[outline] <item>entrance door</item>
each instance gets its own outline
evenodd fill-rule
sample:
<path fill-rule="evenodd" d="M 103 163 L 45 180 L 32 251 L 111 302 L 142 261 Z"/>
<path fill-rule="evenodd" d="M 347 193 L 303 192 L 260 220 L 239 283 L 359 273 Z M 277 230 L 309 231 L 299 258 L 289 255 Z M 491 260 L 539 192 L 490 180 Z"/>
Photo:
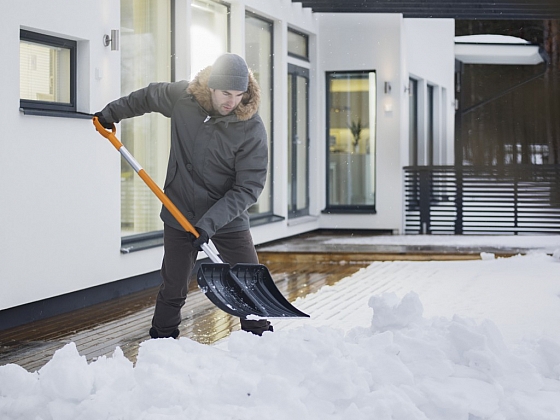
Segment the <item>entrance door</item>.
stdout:
<path fill-rule="evenodd" d="M 288 180 L 288 218 L 293 218 L 309 214 L 309 138 L 308 107 L 309 85 L 309 70 L 293 65 L 288 65 Z"/>

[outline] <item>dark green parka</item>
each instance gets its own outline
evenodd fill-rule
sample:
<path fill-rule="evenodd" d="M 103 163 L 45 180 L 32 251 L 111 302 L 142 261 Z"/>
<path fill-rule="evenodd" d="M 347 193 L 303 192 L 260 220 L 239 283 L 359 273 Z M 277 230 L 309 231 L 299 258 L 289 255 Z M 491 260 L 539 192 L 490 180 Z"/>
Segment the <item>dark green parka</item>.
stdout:
<path fill-rule="evenodd" d="M 165 193 L 193 225 L 206 231 L 211 238 L 216 232 L 233 232 L 249 229 L 248 208 L 256 202 L 265 184 L 267 173 L 268 153 L 266 132 L 262 121 L 257 112 L 260 100 L 260 90 L 257 82 L 250 71 L 248 89 L 238 106 L 232 114 L 225 116 L 212 114 L 211 93 L 207 85 L 211 65 L 200 72 L 191 82 L 155 83 L 108 104 L 102 111 L 103 117 L 110 123 L 152 112 L 158 112 L 171 118 L 171 148 L 164 189 Z M 166 208 L 162 208 L 161 217 L 165 223 L 177 229 L 183 229 Z"/>

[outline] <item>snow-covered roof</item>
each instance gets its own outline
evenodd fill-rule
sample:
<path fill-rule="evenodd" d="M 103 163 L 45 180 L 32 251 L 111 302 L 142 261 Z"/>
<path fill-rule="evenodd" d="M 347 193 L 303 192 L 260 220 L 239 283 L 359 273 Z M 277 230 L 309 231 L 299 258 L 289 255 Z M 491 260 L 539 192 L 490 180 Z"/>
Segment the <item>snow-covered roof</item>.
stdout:
<path fill-rule="evenodd" d="M 455 55 L 456 59 L 468 64 L 491 64 L 514 65 L 534 65 L 544 62 L 543 58 L 539 51 L 538 45 L 533 44 L 528 41 L 521 38 L 510 36 L 487 34 L 475 35 L 459 36 L 455 37 Z"/>

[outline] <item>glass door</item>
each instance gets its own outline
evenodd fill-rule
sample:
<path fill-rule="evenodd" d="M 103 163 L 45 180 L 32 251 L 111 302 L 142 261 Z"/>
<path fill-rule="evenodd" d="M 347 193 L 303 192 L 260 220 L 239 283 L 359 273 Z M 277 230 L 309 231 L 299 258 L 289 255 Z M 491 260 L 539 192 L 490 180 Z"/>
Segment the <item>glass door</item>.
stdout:
<path fill-rule="evenodd" d="M 288 180 L 288 218 L 293 218 L 309 214 L 309 139 L 308 106 L 309 84 L 309 70 L 293 65 L 288 65 Z"/>
<path fill-rule="evenodd" d="M 327 185 L 327 205 L 326 212 L 375 212 L 375 164 L 376 84 L 376 73 L 372 71 L 349 71 L 347 72 L 330 72 L 326 73 L 327 85 L 327 107 L 328 113 L 327 134 L 328 138 Z"/>

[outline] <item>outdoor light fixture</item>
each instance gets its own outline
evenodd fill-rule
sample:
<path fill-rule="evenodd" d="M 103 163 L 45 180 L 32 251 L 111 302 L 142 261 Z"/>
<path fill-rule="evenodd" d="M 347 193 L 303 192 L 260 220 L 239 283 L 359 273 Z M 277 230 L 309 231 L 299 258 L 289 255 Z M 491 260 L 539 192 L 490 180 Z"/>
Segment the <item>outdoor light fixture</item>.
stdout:
<path fill-rule="evenodd" d="M 119 49 L 119 30 L 111 30 L 111 35 L 109 35 L 105 34 L 103 38 L 103 43 L 105 47 L 109 46 L 110 44 L 111 48 L 111 51 L 118 51 Z"/>
<path fill-rule="evenodd" d="M 386 94 L 390 94 L 391 90 L 391 86 L 390 82 L 386 81 L 384 84 L 384 93 Z"/>

